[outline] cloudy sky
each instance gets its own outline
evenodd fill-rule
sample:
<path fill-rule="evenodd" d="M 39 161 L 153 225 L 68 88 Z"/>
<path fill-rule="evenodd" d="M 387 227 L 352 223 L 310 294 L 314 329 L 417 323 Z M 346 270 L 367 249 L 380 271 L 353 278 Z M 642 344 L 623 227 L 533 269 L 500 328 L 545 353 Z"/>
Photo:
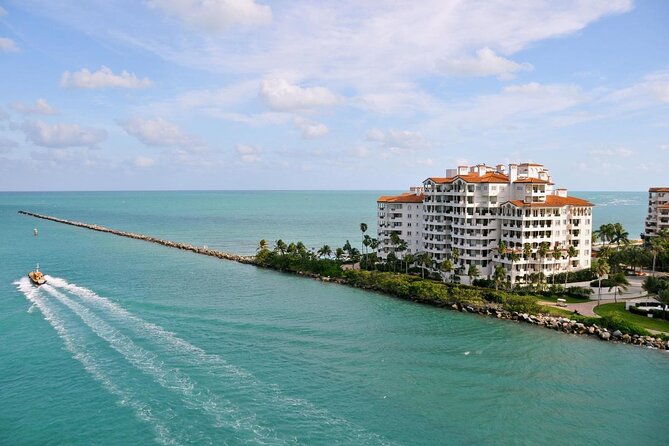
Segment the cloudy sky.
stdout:
<path fill-rule="evenodd" d="M 533 161 L 547 164 L 558 184 L 573 190 L 644 190 L 653 185 L 669 185 L 669 2 L 662 0 L 469 1 L 455 0 L 419 1 L 111 0 L 0 0 L 0 190 L 208 189 L 402 189 L 459 164 Z"/>

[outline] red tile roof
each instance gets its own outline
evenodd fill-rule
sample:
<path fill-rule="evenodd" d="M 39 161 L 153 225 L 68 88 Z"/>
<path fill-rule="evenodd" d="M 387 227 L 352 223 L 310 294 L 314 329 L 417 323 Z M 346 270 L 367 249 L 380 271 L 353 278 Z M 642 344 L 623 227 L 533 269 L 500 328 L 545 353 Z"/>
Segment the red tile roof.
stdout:
<path fill-rule="evenodd" d="M 649 192 L 669 192 L 669 187 L 651 187 L 649 190 Z"/>
<path fill-rule="evenodd" d="M 453 181 L 454 177 L 431 177 L 427 179 L 429 179 L 438 184 L 442 184 L 449 183 Z"/>
<path fill-rule="evenodd" d="M 517 183 L 532 183 L 549 184 L 553 184 L 546 180 L 541 179 L 537 178 L 524 178 L 522 179 L 518 179 L 514 182 Z"/>
<path fill-rule="evenodd" d="M 500 173 L 495 172 L 491 172 L 480 176 L 476 174 L 459 175 L 455 178 L 459 178 L 469 183 L 507 183 L 509 180 L 508 176 Z"/>
<path fill-rule="evenodd" d="M 398 196 L 382 196 L 377 199 L 377 202 L 388 203 L 422 203 L 424 195 L 422 194 L 418 195 L 411 193 L 404 193 Z"/>
<path fill-rule="evenodd" d="M 586 200 L 581 199 L 576 197 L 563 197 L 555 195 L 546 195 L 546 201 L 541 203 L 526 203 L 521 200 L 515 200 L 507 202 L 518 207 L 560 207 L 569 205 L 574 206 L 586 206 L 590 207 L 594 205 Z"/>

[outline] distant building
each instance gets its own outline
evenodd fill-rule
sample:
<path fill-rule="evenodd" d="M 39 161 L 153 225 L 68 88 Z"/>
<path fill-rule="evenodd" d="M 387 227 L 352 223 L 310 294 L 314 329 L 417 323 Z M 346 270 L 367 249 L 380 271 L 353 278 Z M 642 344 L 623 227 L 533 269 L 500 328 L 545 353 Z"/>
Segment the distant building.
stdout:
<path fill-rule="evenodd" d="M 548 170 L 541 164 L 523 163 L 492 167 L 484 165 L 462 166 L 447 170 L 445 177 L 432 177 L 425 180 L 422 188 L 412 188 L 411 192 L 396 196 L 384 196 L 377 199 L 379 248 L 378 255 L 383 258 L 396 249 L 390 238 L 390 233 L 395 232 L 406 241 L 411 253 L 427 252 L 437 264 L 449 258 L 461 276 L 466 276 L 469 265 L 476 265 L 482 277 L 491 277 L 497 265 L 504 265 L 510 282 L 528 281 L 532 273 L 542 273 L 547 276 L 559 272 L 588 268 L 591 262 L 592 204 L 586 200 L 567 196 L 567 189 L 555 189 Z M 539 250 L 543 241 L 551 249 L 545 257 L 540 257 Z M 576 255 L 570 258 L 567 251 L 571 245 L 576 249 Z M 559 260 L 552 257 L 555 249 L 560 252 Z"/>
<path fill-rule="evenodd" d="M 653 187 L 649 189 L 649 194 L 648 213 L 646 219 L 644 237 L 652 237 L 662 228 L 669 229 L 669 187 Z"/>

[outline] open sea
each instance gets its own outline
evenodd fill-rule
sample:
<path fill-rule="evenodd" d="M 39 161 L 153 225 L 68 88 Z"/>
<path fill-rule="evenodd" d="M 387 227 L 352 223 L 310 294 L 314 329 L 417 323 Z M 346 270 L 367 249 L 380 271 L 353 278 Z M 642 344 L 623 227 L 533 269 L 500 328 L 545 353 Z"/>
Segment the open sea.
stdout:
<path fill-rule="evenodd" d="M 23 209 L 243 254 L 253 253 L 260 239 L 302 241 L 309 247 L 360 244 L 359 222 L 368 222 L 370 234 L 375 234 L 375 199 L 382 191 L 226 192 L 142 192 L 0 193 L 0 445 L 144 445 L 148 444 L 277 445 L 530 445 L 543 444 L 666 445 L 669 440 L 669 354 L 563 334 L 544 329 L 418 305 L 377 294 L 265 270 L 130 239 L 17 215 Z M 586 192 L 573 194 L 595 202 L 594 226 L 619 220 L 635 239 L 642 230 L 647 204 L 646 192 Z M 25 277 L 38 261 L 50 282 L 37 290 Z"/>

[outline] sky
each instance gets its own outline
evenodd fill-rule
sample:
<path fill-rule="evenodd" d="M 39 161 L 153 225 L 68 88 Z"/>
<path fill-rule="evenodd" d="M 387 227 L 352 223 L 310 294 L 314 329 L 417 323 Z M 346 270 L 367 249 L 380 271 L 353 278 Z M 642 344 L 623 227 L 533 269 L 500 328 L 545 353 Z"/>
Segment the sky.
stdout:
<path fill-rule="evenodd" d="M 401 190 L 461 164 L 539 162 L 549 168 L 556 185 L 573 190 L 646 190 L 652 186 L 669 186 L 669 2 L 662 0 L 467 1 L 457 0 L 416 1 L 122 0 L 0 0 L 0 191 L 35 190 L 342 189 Z"/>

